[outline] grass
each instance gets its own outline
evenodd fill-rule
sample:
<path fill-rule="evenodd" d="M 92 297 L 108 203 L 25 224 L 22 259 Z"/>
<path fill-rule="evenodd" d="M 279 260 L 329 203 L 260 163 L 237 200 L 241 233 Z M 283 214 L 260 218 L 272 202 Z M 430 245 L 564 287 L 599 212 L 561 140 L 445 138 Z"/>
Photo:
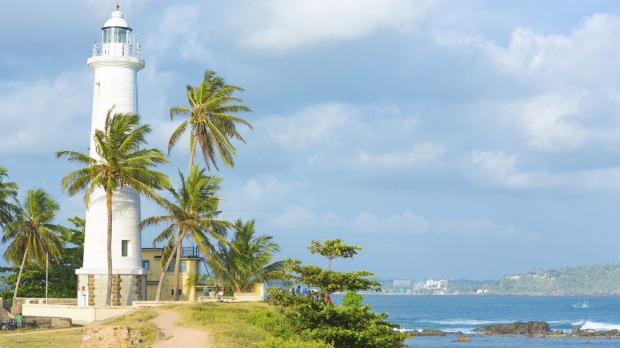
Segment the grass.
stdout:
<path fill-rule="evenodd" d="M 258 311 L 273 311 L 273 308 L 264 303 L 231 303 L 203 302 L 190 305 L 179 305 L 168 307 L 182 314 L 178 325 L 207 331 L 212 338 L 214 347 L 212 348 L 235 348 L 256 347 L 258 343 L 273 338 L 271 334 L 265 330 L 248 322 L 245 317 L 251 313 L 255 313 Z"/>
<path fill-rule="evenodd" d="M 264 347 L 265 342 L 274 341 L 273 335 L 260 326 L 269 325 L 270 322 L 255 325 L 250 322 L 249 317 L 278 316 L 277 312 L 272 307 L 265 303 L 221 303 L 201 302 L 188 304 L 166 306 L 166 308 L 179 312 L 181 316 L 177 324 L 184 327 L 194 328 L 207 331 L 212 341 L 212 348 L 237 348 Z M 56 330 L 52 333 L 43 331 L 39 333 L 27 330 L 0 332 L 0 347 L 30 347 L 67 348 L 80 347 L 83 335 L 82 330 L 64 331 Z M 155 324 L 148 322 L 157 315 L 155 311 L 149 308 L 142 308 L 123 316 L 106 321 L 101 325 L 128 326 L 131 331 L 140 330 L 144 341 L 141 347 L 149 347 L 158 339 L 159 331 Z M 10 333 L 19 333 L 21 332 L 32 332 L 27 335 L 9 336 Z M 266 345 L 270 347 L 281 345 Z"/>
<path fill-rule="evenodd" d="M 18 330 L 14 331 L 3 331 L 0 335 L 0 347 L 26 347 L 39 348 L 37 347 L 65 348 L 80 347 L 83 335 L 82 330 L 66 331 L 56 331 L 53 333 L 46 331 L 40 330 L 40 333 L 35 333 L 23 335 L 11 335 L 29 332 L 28 330 Z"/>
<path fill-rule="evenodd" d="M 36 348 L 40 347 L 55 348 L 75 348 L 80 347 L 83 336 L 83 330 L 80 328 L 72 331 L 39 329 L 35 330 L 22 329 L 13 331 L 2 331 L 0 334 L 0 347 L 21 347 Z M 147 321 L 157 316 L 153 309 L 144 308 L 123 316 L 118 317 L 102 323 L 102 325 L 124 326 L 128 326 L 131 331 L 139 330 L 142 334 L 144 342 L 141 346 L 148 347 L 154 343 L 159 333 L 157 326 Z"/>

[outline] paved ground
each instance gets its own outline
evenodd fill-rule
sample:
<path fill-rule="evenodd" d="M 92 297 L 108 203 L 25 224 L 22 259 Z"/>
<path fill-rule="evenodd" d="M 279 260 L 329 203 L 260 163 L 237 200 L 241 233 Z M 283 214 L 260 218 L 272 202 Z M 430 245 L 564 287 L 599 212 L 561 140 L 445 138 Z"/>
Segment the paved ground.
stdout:
<path fill-rule="evenodd" d="M 173 324 L 178 320 L 180 316 L 179 314 L 173 311 L 159 308 L 153 308 L 159 315 L 151 320 L 151 322 L 157 325 L 164 334 L 165 338 L 160 340 L 153 345 L 154 348 L 164 348 L 168 347 L 172 348 L 181 347 L 198 347 L 207 348 L 211 347 L 210 338 L 206 332 L 201 330 L 179 327 Z"/>

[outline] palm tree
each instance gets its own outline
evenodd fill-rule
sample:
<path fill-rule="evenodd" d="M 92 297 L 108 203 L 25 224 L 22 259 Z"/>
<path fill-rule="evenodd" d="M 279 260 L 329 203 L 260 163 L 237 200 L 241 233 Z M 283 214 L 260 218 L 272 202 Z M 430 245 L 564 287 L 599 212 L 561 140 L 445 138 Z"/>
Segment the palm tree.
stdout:
<path fill-rule="evenodd" d="M 4 167 L 0 167 L 0 227 L 4 227 L 9 222 L 13 221 L 15 212 L 18 210 L 18 206 L 14 203 L 17 197 L 18 187 L 16 183 L 12 182 L 5 182 L 4 179 L 8 177 L 7 171 Z"/>
<path fill-rule="evenodd" d="M 174 271 L 174 285 L 175 301 L 179 301 L 179 275 L 182 241 L 187 238 L 193 238 L 205 253 L 205 257 L 208 259 L 212 238 L 221 243 L 226 243 L 226 229 L 232 227 L 232 223 L 217 218 L 220 213 L 219 208 L 220 197 L 216 193 L 220 188 L 221 178 L 206 175 L 205 170 L 193 165 L 186 180 L 180 171 L 181 184 L 178 190 L 170 189 L 174 201 L 165 200 L 162 205 L 167 211 L 166 215 L 150 217 L 142 221 L 141 228 L 166 222 L 168 226 L 154 239 L 153 244 L 166 241 L 162 263 L 163 268 L 156 295 L 156 301 L 159 301 L 164 280 L 165 273 L 176 254 L 176 259 Z"/>
<path fill-rule="evenodd" d="M 129 114 L 118 113 L 112 116 L 113 107 L 107 113 L 104 130 L 96 130 L 94 136 L 95 150 L 98 158 L 74 151 L 61 151 L 57 153 L 57 157 L 65 157 L 70 161 L 79 162 L 87 166 L 73 171 L 62 179 L 62 187 L 72 196 L 81 191 L 85 191 L 84 200 L 87 206 L 95 189 L 103 189 L 106 195 L 107 213 L 107 257 L 108 279 L 106 298 L 106 304 L 110 305 L 112 282 L 112 198 L 116 191 L 126 186 L 156 201 L 162 200 L 154 190 L 170 187 L 170 182 L 166 175 L 150 168 L 163 163 L 169 163 L 162 152 L 156 149 L 139 149 L 140 145 L 147 144 L 146 135 L 150 133 L 151 129 L 149 125 L 140 125 L 140 117 L 136 114 Z"/>
<path fill-rule="evenodd" d="M 56 202 L 41 189 L 32 189 L 27 192 L 26 200 L 17 208 L 15 220 L 6 225 L 1 243 L 10 242 L 3 256 L 5 260 L 9 261 L 14 264 L 21 263 L 13 297 L 14 304 L 17 296 L 24 267 L 27 262 L 34 263 L 41 266 L 45 266 L 47 254 L 57 261 L 63 241 L 70 236 L 70 229 L 52 223 L 60 207 Z"/>
<path fill-rule="evenodd" d="M 251 125 L 242 118 L 232 115 L 234 113 L 252 111 L 241 103 L 243 99 L 232 96 L 235 91 L 244 91 L 241 87 L 226 84 L 223 78 L 217 76 L 214 71 L 207 70 L 204 75 L 203 81 L 198 87 L 186 86 L 186 90 L 190 107 L 173 106 L 170 110 L 171 121 L 176 116 L 188 116 L 189 119 L 181 123 L 170 137 L 168 148 L 169 153 L 174 146 L 189 127 L 191 127 L 189 169 L 193 164 L 197 145 L 202 152 L 208 171 L 211 163 L 217 171 L 219 169 L 215 158 L 219 156 L 226 166 L 230 167 L 234 166 L 234 157 L 237 151 L 230 141 L 231 137 L 246 143 L 236 127 L 239 123 L 252 129 Z"/>
<path fill-rule="evenodd" d="M 255 220 L 251 220 L 244 224 L 240 219 L 235 222 L 235 234 L 232 239 L 231 243 L 234 249 L 223 243 L 218 243 L 218 248 L 211 251 L 212 258 L 206 261 L 216 276 L 226 284 L 227 291 L 244 292 L 250 291 L 256 283 L 272 283 L 288 279 L 286 274 L 284 261 L 271 262 L 275 253 L 280 250 L 279 245 L 273 241 L 273 237 L 268 235 L 255 236 Z"/>

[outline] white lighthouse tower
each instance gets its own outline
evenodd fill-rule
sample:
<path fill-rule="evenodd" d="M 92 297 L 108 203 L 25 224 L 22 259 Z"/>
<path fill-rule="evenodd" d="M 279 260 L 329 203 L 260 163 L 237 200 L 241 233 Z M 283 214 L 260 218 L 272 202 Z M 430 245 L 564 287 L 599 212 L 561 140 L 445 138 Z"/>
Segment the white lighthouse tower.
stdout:
<path fill-rule="evenodd" d="M 132 31 L 117 5 L 116 9 L 102 27 L 102 42 L 94 45 L 92 55 L 87 62 L 94 71 L 94 89 L 93 98 L 90 152 L 91 157 L 98 158 L 93 140 L 94 130 L 105 128 L 105 121 L 108 111 L 114 106 L 113 113 L 137 113 L 138 90 L 137 85 L 137 72 L 144 68 L 144 62 L 140 56 L 140 46 L 133 38 Z M 112 270 L 113 278 L 111 305 L 118 306 L 131 305 L 134 300 L 144 300 L 146 296 L 146 274 L 149 272 L 142 267 L 141 256 L 141 238 L 139 229 L 140 215 L 140 203 L 139 196 L 132 188 L 125 187 L 114 192 L 112 215 Z M 87 208 L 83 267 L 75 271 L 78 276 L 78 306 L 105 306 L 108 276 L 107 261 L 107 210 L 105 192 L 100 188 L 91 195 L 91 200 Z"/>

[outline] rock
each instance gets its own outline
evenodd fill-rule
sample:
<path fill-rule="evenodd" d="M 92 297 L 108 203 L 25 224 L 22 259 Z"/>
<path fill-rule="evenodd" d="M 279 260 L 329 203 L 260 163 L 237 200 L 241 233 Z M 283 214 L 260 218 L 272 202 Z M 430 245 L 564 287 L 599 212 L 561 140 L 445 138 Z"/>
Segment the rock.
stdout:
<path fill-rule="evenodd" d="M 124 326 L 106 326 L 93 324 L 95 325 L 89 325 L 84 328 L 84 333 L 80 348 L 112 348 L 133 346 L 142 343 L 142 333 L 139 331 L 130 332 L 129 328 Z"/>
<path fill-rule="evenodd" d="M 414 337 L 419 336 L 444 336 L 447 334 L 441 330 L 425 328 L 421 332 L 417 330 L 412 330 L 406 331 Z"/>
<path fill-rule="evenodd" d="M 424 328 L 420 334 L 420 336 L 445 336 L 445 332 L 435 329 L 430 329 Z"/>
<path fill-rule="evenodd" d="M 469 342 L 471 341 L 470 337 L 466 336 L 462 335 L 464 336 L 460 336 L 455 340 L 451 342 Z"/>
<path fill-rule="evenodd" d="M 551 329 L 547 322 L 543 322 L 531 321 L 526 323 L 522 322 L 518 322 L 500 325 L 493 325 L 473 330 L 476 332 L 481 332 L 488 335 L 524 335 L 545 334 L 550 333 Z"/>

